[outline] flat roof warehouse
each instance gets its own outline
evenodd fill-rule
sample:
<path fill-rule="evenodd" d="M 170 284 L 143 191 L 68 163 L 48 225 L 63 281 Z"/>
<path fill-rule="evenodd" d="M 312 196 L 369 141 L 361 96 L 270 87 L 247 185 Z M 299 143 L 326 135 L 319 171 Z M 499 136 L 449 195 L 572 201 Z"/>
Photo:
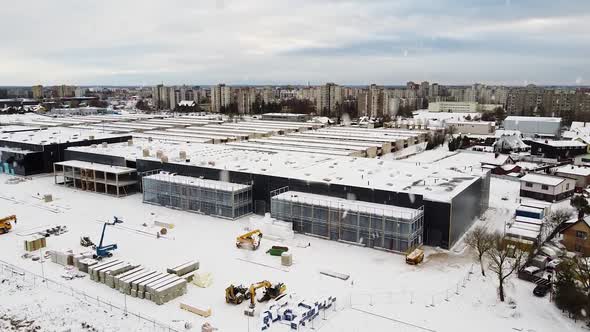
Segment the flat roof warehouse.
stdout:
<path fill-rule="evenodd" d="M 330 155 L 314 152 L 277 151 L 270 148 L 266 151 L 246 150 L 226 144 L 220 145 L 197 143 L 172 142 L 165 139 L 136 139 L 131 143 L 119 143 L 81 147 L 70 147 L 65 152 L 66 159 L 81 160 L 136 168 L 139 175 L 162 171 L 189 177 L 251 185 L 255 213 L 269 212 L 271 205 L 272 192 L 286 187 L 291 191 L 322 195 L 329 199 L 338 198 L 412 209 L 424 209 L 424 243 L 448 248 L 456 242 L 480 214 L 487 209 L 489 194 L 489 172 L 478 167 L 479 162 L 468 165 L 471 155 L 459 156 L 465 166 L 457 167 L 458 163 L 448 158 L 436 163 L 426 164 L 410 163 L 402 161 Z"/>
<path fill-rule="evenodd" d="M 139 159 L 161 161 L 155 154 L 159 149 L 168 159 L 168 163 L 199 166 L 220 170 L 227 170 L 299 179 L 305 181 L 324 183 L 418 194 L 432 200 L 449 201 L 458 193 L 485 173 L 480 169 L 470 167 L 463 170 L 446 168 L 431 164 L 416 166 L 404 162 L 366 158 L 362 158 L 281 151 L 268 152 L 262 151 L 250 151 L 226 146 L 194 143 L 186 144 L 171 143 L 163 140 L 148 140 L 135 138 L 133 147 L 126 143 L 110 144 L 106 147 L 99 146 L 91 147 L 72 147 L 67 150 L 116 156 L 135 161 Z M 186 152 L 186 159 L 179 159 L 180 150 Z M 143 149 L 151 151 L 149 156 L 143 156 Z"/>

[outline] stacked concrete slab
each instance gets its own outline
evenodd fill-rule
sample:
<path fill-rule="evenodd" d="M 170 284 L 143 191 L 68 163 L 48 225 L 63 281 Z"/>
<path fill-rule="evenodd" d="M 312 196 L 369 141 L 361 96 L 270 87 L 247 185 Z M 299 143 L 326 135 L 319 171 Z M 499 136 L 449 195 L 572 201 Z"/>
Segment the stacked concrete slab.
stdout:
<path fill-rule="evenodd" d="M 182 273 L 185 275 L 195 270 L 198 266 L 198 262 L 188 262 L 175 267 L 174 273 L 163 273 L 148 269 L 139 265 L 134 264 L 116 259 L 102 262 L 90 262 L 88 258 L 84 258 L 79 260 L 80 271 L 88 272 L 92 280 L 102 283 L 112 288 L 117 289 L 122 293 L 135 297 L 144 298 L 152 301 L 159 305 L 167 302 L 186 293 L 187 291 L 187 280 L 175 273 Z"/>

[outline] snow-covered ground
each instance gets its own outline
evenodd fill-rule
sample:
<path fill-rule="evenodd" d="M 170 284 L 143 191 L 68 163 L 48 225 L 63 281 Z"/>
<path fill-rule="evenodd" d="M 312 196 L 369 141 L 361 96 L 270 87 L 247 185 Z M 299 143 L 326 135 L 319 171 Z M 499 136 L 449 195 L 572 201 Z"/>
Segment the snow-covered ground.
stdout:
<path fill-rule="evenodd" d="M 405 265 L 403 256 L 371 249 L 299 235 L 293 241 L 278 243 L 264 238 L 260 249 L 254 252 L 235 248 L 235 237 L 244 231 L 249 218 L 233 221 L 143 204 L 140 194 L 119 198 L 65 188 L 53 184 L 53 176 L 36 176 L 32 179 L 18 184 L 6 184 L 10 176 L 0 174 L 0 209 L 2 215 L 17 214 L 18 222 L 11 233 L 0 236 L 0 259 L 37 274 L 41 273 L 72 288 L 121 307 L 126 303 L 128 310 L 152 317 L 179 330 L 184 330 L 184 322 L 191 322 L 196 332 L 206 320 L 221 331 L 240 331 L 257 330 L 258 322 L 243 315 L 246 304 L 235 306 L 224 303 L 224 290 L 230 283 L 247 285 L 262 280 L 285 283 L 289 292 L 311 299 L 324 295 L 333 295 L 338 298 L 336 311 L 329 312 L 325 321 L 322 316 L 314 321 L 314 329 L 324 331 L 491 331 L 581 331 L 580 325 L 563 317 L 547 297 L 539 298 L 532 296 L 533 284 L 510 278 L 507 296 L 514 303 L 501 303 L 497 300 L 495 280 L 491 276 L 483 280 L 477 273 L 477 266 L 465 248 L 459 244 L 451 252 L 428 247 L 425 262 L 418 266 Z M 98 220 L 110 220 L 115 215 L 126 221 L 122 226 L 107 229 L 106 242 L 119 244 L 114 257 L 161 270 L 190 259 L 198 259 L 201 264 L 200 271 L 212 273 L 214 281 L 210 288 L 199 288 L 190 284 L 187 295 L 160 306 L 146 300 L 129 297 L 86 278 L 67 281 L 61 278 L 65 268 L 47 261 L 43 264 L 22 258 L 24 234 L 39 226 L 56 224 L 69 226 L 69 233 L 47 239 L 47 249 L 71 249 L 83 251 L 79 243 L 80 236 L 87 235 L 98 242 L 102 225 Z M 127 331 L 145 329 L 146 325 L 136 318 L 122 319 L 119 312 L 112 314 L 80 304 L 81 300 L 62 291 L 53 297 L 52 291 L 28 286 L 8 296 L 13 283 L 0 284 L 0 312 L 33 312 L 74 311 L 61 317 L 66 321 L 79 316 L 72 324 L 74 331 L 88 316 L 104 322 L 98 329 Z M 493 178 L 490 209 L 485 216 L 486 222 L 500 230 L 518 205 L 518 182 Z M 264 254 L 269 247 L 278 244 L 288 245 L 294 257 L 294 265 L 289 268 L 281 267 L 279 258 Z M 167 237 L 158 239 L 137 231 L 142 230 L 155 233 L 155 229 L 142 227 L 153 220 L 153 212 L 158 220 L 176 224 Z M 213 315 L 206 319 L 179 309 L 179 302 L 209 305 L 212 309 Z M 448 152 L 435 150 L 432 157 L 427 152 L 410 158 L 407 162 L 450 160 Z M 349 274 L 351 278 L 345 281 L 324 276 L 318 272 L 323 269 Z M 36 196 L 48 193 L 53 195 L 54 203 L 42 203 Z M 275 325 L 270 331 L 288 331 L 285 325 Z M 312 245 L 304 249 L 297 245 L 308 243 Z M 20 301 L 5 300 L 19 297 Z"/>

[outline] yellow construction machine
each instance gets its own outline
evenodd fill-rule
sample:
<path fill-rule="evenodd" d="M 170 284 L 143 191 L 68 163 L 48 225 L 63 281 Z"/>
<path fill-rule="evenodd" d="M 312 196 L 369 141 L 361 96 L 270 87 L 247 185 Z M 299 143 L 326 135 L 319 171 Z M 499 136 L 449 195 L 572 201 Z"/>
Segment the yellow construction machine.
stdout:
<path fill-rule="evenodd" d="M 226 304 L 227 303 L 238 304 L 242 303 L 244 299 L 249 299 L 250 295 L 247 288 L 241 285 L 235 287 L 232 283 L 230 286 L 226 288 L 225 293 Z"/>
<path fill-rule="evenodd" d="M 257 230 L 254 230 L 237 237 L 236 240 L 236 246 L 239 248 L 249 247 L 253 250 L 257 250 L 260 245 L 260 241 L 263 235 L 261 231 L 259 229 L 255 229 Z"/>
<path fill-rule="evenodd" d="M 12 228 L 11 220 L 12 221 L 14 221 L 16 223 L 17 220 L 16 215 L 12 215 L 2 218 L 0 218 L 0 234 L 8 233 Z"/>
<path fill-rule="evenodd" d="M 282 294 L 286 291 L 286 285 L 282 283 L 279 283 L 273 286 L 269 281 L 265 280 L 251 285 L 249 289 L 250 303 L 250 307 L 251 309 L 255 308 L 255 304 L 256 290 L 260 288 L 265 288 L 264 294 L 257 302 L 264 302 L 277 297 Z"/>

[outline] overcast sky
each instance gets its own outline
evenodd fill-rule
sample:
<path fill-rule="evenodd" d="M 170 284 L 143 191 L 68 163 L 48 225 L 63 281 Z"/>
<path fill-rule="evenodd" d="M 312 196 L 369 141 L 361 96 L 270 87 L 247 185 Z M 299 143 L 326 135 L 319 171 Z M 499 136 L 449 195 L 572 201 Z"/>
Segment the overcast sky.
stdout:
<path fill-rule="evenodd" d="M 318 84 L 331 81 L 341 84 L 405 84 L 408 80 L 438 82 L 445 84 L 469 84 L 475 82 L 521 85 L 528 83 L 545 84 L 590 84 L 590 0 L 360 0 L 356 1 L 322 0 L 226 0 L 148 1 L 116 0 L 84 1 L 78 0 L 22 1 L 1 0 L 4 4 L 0 30 L 3 36 L 0 45 L 0 85 L 64 84 L 87 85 L 183 84 L 208 84 L 224 82 L 230 84 Z"/>

